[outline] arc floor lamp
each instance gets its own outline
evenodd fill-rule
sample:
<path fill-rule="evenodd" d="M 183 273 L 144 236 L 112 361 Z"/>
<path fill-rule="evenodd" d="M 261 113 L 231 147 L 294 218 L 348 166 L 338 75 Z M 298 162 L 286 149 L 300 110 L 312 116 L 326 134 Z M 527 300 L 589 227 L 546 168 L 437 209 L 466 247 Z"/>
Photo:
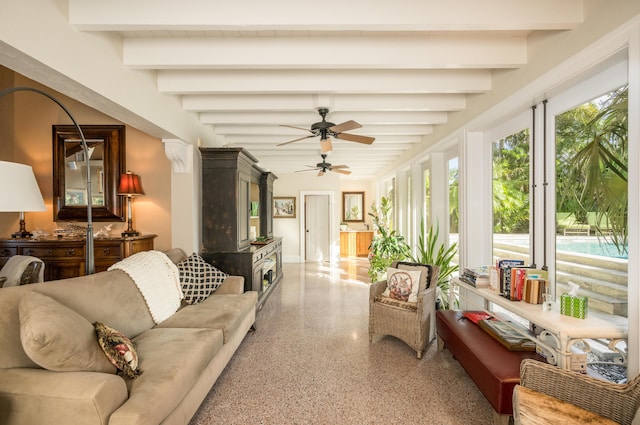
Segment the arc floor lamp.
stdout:
<path fill-rule="evenodd" d="M 28 91 L 37 93 L 48 98 L 60 106 L 72 121 L 78 132 L 82 142 L 82 147 L 85 154 L 85 160 L 87 163 L 86 181 L 87 181 L 86 197 L 87 201 L 87 223 L 86 236 L 85 259 L 85 271 L 86 275 L 95 273 L 94 237 L 93 230 L 92 209 L 90 192 L 91 184 L 91 174 L 89 164 L 89 149 L 84 135 L 79 125 L 69 110 L 57 99 L 48 93 L 39 89 L 25 86 L 18 86 L 4 89 L 0 91 L 0 98 L 11 93 L 21 91 Z"/>

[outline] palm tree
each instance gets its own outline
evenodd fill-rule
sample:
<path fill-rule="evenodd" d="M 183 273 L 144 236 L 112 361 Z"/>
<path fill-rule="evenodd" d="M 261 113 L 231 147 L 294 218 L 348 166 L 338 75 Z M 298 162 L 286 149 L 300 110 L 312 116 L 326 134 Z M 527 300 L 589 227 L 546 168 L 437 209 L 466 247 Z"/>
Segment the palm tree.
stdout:
<path fill-rule="evenodd" d="M 620 252 L 625 252 L 627 243 L 628 189 L 628 89 L 626 86 L 612 92 L 603 102 L 599 111 L 582 126 L 574 129 L 573 140 L 580 142 L 578 151 L 573 154 L 558 158 L 559 170 L 565 170 L 566 174 L 563 179 L 558 179 L 561 189 L 563 203 L 570 199 L 576 219 L 590 212 L 596 212 L 595 226 L 598 232 L 602 234 L 602 223 L 606 223 L 606 227 L 612 231 L 611 240 Z"/>

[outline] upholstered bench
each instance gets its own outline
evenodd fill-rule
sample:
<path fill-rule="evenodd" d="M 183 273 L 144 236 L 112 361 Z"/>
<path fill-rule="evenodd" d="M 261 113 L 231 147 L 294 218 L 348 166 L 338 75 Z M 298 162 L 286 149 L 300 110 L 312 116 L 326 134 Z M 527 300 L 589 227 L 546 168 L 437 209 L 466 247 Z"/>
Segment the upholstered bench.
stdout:
<path fill-rule="evenodd" d="M 448 310 L 437 310 L 436 315 L 436 325 L 439 351 L 446 347 L 465 370 L 492 406 L 494 410 L 494 424 L 508 424 L 509 418 L 513 413 L 512 400 L 513 389 L 519 382 L 520 362 L 527 357 L 545 361 L 541 356 L 532 351 L 510 351 L 477 325 L 464 317 L 462 311 Z"/>

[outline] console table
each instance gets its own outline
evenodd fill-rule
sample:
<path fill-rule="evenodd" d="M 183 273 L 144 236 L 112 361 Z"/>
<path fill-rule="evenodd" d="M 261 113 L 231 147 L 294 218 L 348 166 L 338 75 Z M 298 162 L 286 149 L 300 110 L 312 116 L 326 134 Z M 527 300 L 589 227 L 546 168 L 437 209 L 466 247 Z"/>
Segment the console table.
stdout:
<path fill-rule="evenodd" d="M 9 258 L 14 255 L 25 255 L 37 257 L 45 262 L 44 280 L 48 281 L 81 276 L 85 274 L 85 238 L 80 239 L 68 238 L 49 238 L 45 239 L 0 239 L 0 267 L 4 265 Z M 132 237 L 94 238 L 95 268 L 96 272 L 104 271 L 113 264 L 135 253 L 154 249 L 155 234 Z"/>
<path fill-rule="evenodd" d="M 601 314 L 589 311 L 585 320 L 560 314 L 559 303 L 553 303 L 551 311 L 544 311 L 540 304 L 531 304 L 521 301 L 511 301 L 488 288 L 476 288 L 456 278 L 453 278 L 451 288 L 458 287 L 482 298 L 483 303 L 477 307 L 495 316 L 495 312 L 490 312 L 490 304 L 495 304 L 534 324 L 543 330 L 534 338 L 524 333 L 523 334 L 536 342 L 539 352 L 546 357 L 549 363 L 565 369 L 578 369 L 571 364 L 573 352 L 572 347 L 580 344 L 589 347 L 585 339 L 607 339 L 612 341 L 610 348 L 615 349 L 626 364 L 626 353 L 614 347 L 619 342 L 628 340 L 628 323 L 626 318 Z M 464 300 L 472 304 L 476 303 L 468 298 Z"/>

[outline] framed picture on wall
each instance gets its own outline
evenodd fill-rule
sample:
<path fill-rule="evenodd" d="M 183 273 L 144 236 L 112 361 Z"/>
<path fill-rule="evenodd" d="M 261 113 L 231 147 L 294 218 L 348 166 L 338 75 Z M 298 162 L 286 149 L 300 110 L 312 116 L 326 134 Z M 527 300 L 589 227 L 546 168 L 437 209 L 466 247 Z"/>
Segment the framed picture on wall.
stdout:
<path fill-rule="evenodd" d="M 273 218 L 296 218 L 296 197 L 274 197 Z"/>

